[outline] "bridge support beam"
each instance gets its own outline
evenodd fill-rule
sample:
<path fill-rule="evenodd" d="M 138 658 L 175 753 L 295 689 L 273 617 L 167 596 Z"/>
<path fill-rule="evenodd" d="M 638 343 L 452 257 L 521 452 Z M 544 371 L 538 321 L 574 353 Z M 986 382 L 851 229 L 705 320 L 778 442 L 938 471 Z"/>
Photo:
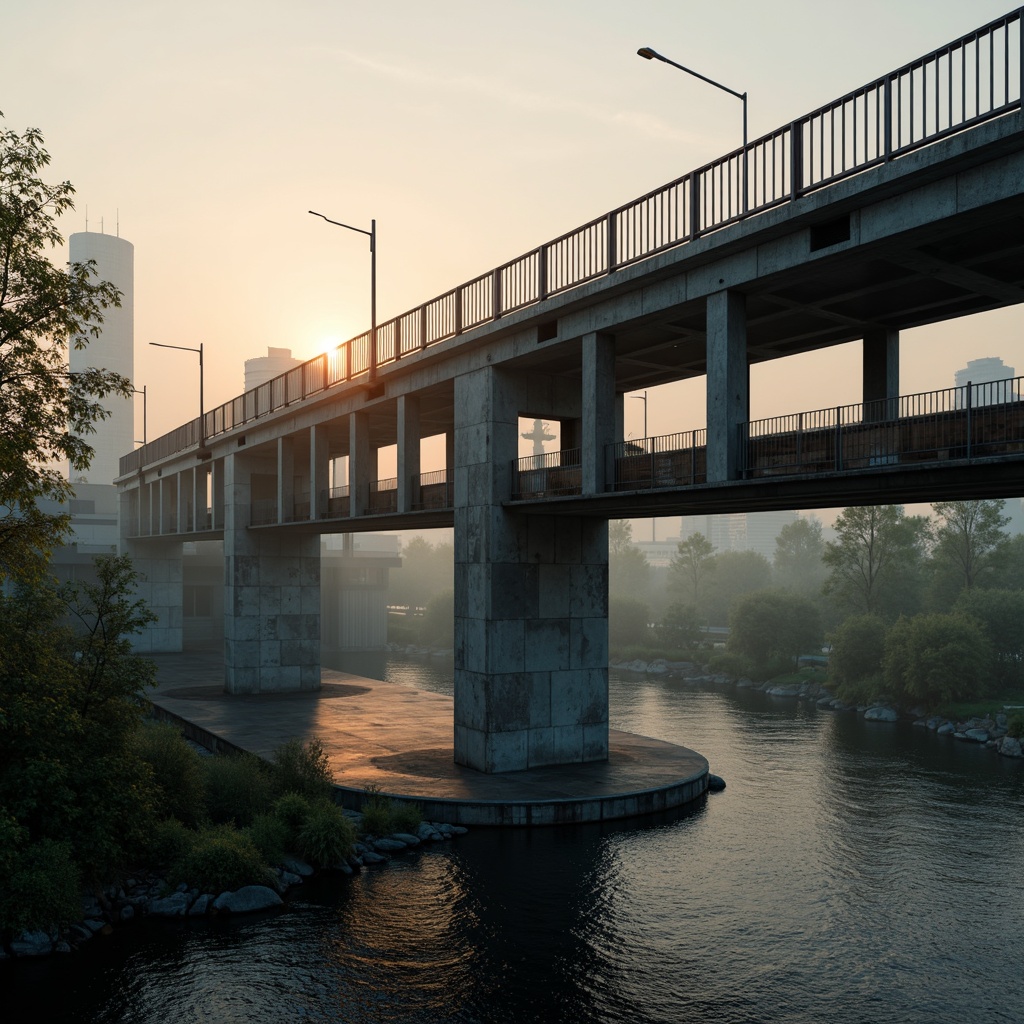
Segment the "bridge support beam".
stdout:
<path fill-rule="evenodd" d="M 865 419 L 878 421 L 895 418 L 898 414 L 899 378 L 899 334 L 897 330 L 881 329 L 866 333 L 863 339 L 862 365 L 863 369 L 863 387 L 862 396 Z"/>
<path fill-rule="evenodd" d="M 225 691 L 229 693 L 260 693 L 320 689 L 320 547 L 318 535 L 282 535 L 278 530 L 247 530 L 252 488 L 252 468 L 245 456 L 233 454 L 225 457 L 225 528 L 224 535 L 225 577 L 224 623 L 225 637 Z"/>
<path fill-rule="evenodd" d="M 745 295 L 734 291 L 722 291 L 708 295 L 706 312 L 707 380 L 707 479 L 709 483 L 738 479 L 741 471 L 741 443 L 739 427 L 749 419 L 749 369 L 747 357 L 747 341 Z"/>
<path fill-rule="evenodd" d="M 154 623 L 132 638 L 132 647 L 142 653 L 182 652 L 183 646 L 183 546 L 181 541 L 148 539 L 142 540 L 122 538 L 122 550 L 130 556 L 140 580 L 136 587 L 136 594 L 157 617 Z M 126 527 L 130 520 L 122 513 L 122 528 Z M 121 495 L 123 510 L 127 495 Z"/>
<path fill-rule="evenodd" d="M 455 466 L 455 762 L 486 772 L 514 771 L 538 766 L 606 760 L 608 753 L 607 612 L 607 523 L 600 518 L 531 516 L 513 513 L 501 507 L 509 488 L 508 468 L 518 451 L 518 416 L 536 396 L 520 375 L 487 366 L 455 379 L 456 439 Z"/>
<path fill-rule="evenodd" d="M 397 504 L 399 512 L 411 512 L 418 495 L 418 485 L 420 473 L 420 439 L 419 399 L 414 396 L 401 395 L 397 401 Z"/>
<path fill-rule="evenodd" d="M 363 515 L 369 506 L 369 496 L 370 480 L 377 480 L 376 451 L 370 444 L 369 417 L 365 412 L 352 412 L 350 416 L 349 473 L 349 515 L 353 517 Z"/>
<path fill-rule="evenodd" d="M 582 338 L 583 393 L 582 398 L 582 493 L 599 493 L 605 490 L 606 458 L 607 446 L 616 439 L 615 350 L 613 337 L 607 334 L 589 333 Z"/>

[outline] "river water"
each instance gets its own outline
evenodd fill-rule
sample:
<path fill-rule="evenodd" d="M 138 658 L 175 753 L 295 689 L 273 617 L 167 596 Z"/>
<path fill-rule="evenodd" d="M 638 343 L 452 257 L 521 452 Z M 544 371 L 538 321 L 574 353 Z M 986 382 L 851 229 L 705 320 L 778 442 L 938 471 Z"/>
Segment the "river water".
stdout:
<path fill-rule="evenodd" d="M 691 746 L 705 755 L 728 786 L 688 811 L 654 821 L 522 831 L 481 829 L 355 877 L 321 879 L 291 893 L 285 910 L 230 922 L 141 922 L 92 941 L 72 956 L 0 964 L 4 1019 L 82 1024 L 220 1022 L 495 1022 L 870 1022 L 1024 1022 L 1024 764 L 902 724 L 873 723 L 750 691 L 702 688 L 653 679 L 612 675 L 612 726 Z M 392 659 L 385 667 L 387 677 L 450 693 L 450 667 Z"/>

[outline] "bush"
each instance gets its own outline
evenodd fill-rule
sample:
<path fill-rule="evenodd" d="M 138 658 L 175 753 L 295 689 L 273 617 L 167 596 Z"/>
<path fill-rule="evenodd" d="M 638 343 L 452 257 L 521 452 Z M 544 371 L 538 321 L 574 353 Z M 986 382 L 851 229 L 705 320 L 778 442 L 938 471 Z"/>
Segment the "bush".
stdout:
<path fill-rule="evenodd" d="M 310 816 L 312 808 L 310 801 L 300 794 L 296 793 L 287 793 L 280 797 L 275 802 L 272 809 L 274 816 L 285 826 L 286 832 L 285 846 L 289 848 L 295 848 L 299 833 Z"/>
<path fill-rule="evenodd" d="M 203 768 L 200 755 L 189 746 L 177 728 L 169 724 L 145 720 L 140 724 L 135 737 L 135 746 L 139 755 L 151 768 L 154 782 L 157 788 L 154 797 L 155 811 L 158 816 L 171 816 L 191 825 L 198 824 L 205 815 L 205 789 Z"/>
<path fill-rule="evenodd" d="M 155 823 L 150 832 L 143 854 L 147 863 L 157 867 L 166 868 L 176 863 L 186 856 L 193 846 L 197 834 L 176 818 L 166 818 Z"/>
<path fill-rule="evenodd" d="M 881 675 L 886 633 L 886 626 L 879 617 L 871 615 L 858 615 L 846 619 L 831 637 L 832 648 L 829 661 L 829 679 L 839 687 L 840 694 L 844 699 L 853 700 L 876 696 L 882 685 Z"/>
<path fill-rule="evenodd" d="M 709 659 L 709 670 L 714 674 L 720 674 L 735 677 L 733 678 L 749 677 L 754 674 L 754 668 L 749 659 L 738 653 L 727 651 L 714 653 Z"/>
<path fill-rule="evenodd" d="M 211 820 L 216 823 L 234 822 L 241 826 L 250 824 L 257 815 L 269 809 L 273 795 L 273 786 L 270 772 L 266 764 L 253 754 L 243 753 L 204 759 L 202 763 L 205 770 L 206 807 Z"/>
<path fill-rule="evenodd" d="M 170 875 L 171 884 L 183 883 L 196 886 L 202 891 L 217 894 L 252 884 L 273 885 L 276 880 L 249 835 L 228 825 L 221 825 L 204 830 L 197 835 L 191 849 L 174 866 Z"/>
<path fill-rule="evenodd" d="M 1008 722 L 1008 736 L 1019 739 L 1024 738 L 1024 714 L 1018 713 L 1009 717 Z"/>
<path fill-rule="evenodd" d="M 8 828 L 0 830 L 0 842 L 5 848 L 4 860 L 8 868 L 0 888 L 0 929 L 17 933 L 32 928 L 46 928 L 66 925 L 80 916 L 81 878 L 68 844 L 45 839 L 23 845 L 8 846 L 8 840 L 23 841 L 26 833 L 7 818 Z"/>
<path fill-rule="evenodd" d="M 355 828 L 339 807 L 326 801 L 321 801 L 311 806 L 310 813 L 298 834 L 298 852 L 313 863 L 322 866 L 331 865 L 343 860 L 352 853 L 356 837 Z"/>
<path fill-rule="evenodd" d="M 321 740 L 314 738 L 304 744 L 299 738 L 293 738 L 275 750 L 272 756 L 272 772 L 275 790 L 279 793 L 298 793 L 312 800 L 330 798 L 333 788 L 333 773 Z"/>
<path fill-rule="evenodd" d="M 393 804 L 392 817 L 393 831 L 415 834 L 422 821 L 422 813 L 418 804 L 402 802 L 397 804 Z"/>
<path fill-rule="evenodd" d="M 392 824 L 392 801 L 379 793 L 376 789 L 371 787 L 366 790 L 367 795 L 361 806 L 363 832 L 370 835 L 384 836 L 393 831 Z"/>
<path fill-rule="evenodd" d="M 274 814 L 259 814 L 245 831 L 264 860 L 271 864 L 279 864 L 290 847 L 294 845 L 294 836 L 286 822 Z"/>
<path fill-rule="evenodd" d="M 613 597 L 608 600 L 608 627 L 609 643 L 616 648 L 626 644 L 644 643 L 648 638 L 649 608 L 647 604 L 635 598 Z"/>

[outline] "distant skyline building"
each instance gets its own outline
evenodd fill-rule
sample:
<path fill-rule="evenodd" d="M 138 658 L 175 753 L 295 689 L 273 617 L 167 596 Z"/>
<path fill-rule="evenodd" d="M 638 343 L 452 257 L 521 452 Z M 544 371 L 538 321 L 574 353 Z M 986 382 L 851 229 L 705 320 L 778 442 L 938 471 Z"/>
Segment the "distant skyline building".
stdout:
<path fill-rule="evenodd" d="M 971 398 L 972 406 L 980 406 L 998 404 L 1014 400 L 1018 395 L 1012 379 L 1016 377 L 1015 367 L 1006 365 L 1000 357 L 984 357 L 968 361 L 967 367 L 955 371 L 955 386 L 962 389 L 971 384 Z M 957 407 L 962 406 L 965 402 L 957 395 Z"/>
<path fill-rule="evenodd" d="M 302 365 L 303 361 L 292 356 L 290 348 L 268 347 L 266 356 L 256 357 L 245 360 L 244 367 L 244 391 L 249 391 L 287 372 L 297 366 Z"/>
<path fill-rule="evenodd" d="M 71 264 L 95 260 L 96 281 L 110 281 L 121 291 L 121 306 L 105 309 L 99 338 L 90 338 L 85 349 L 75 349 L 71 342 L 69 354 L 69 369 L 73 373 L 95 368 L 116 372 L 134 381 L 134 245 L 118 236 L 86 231 L 70 234 L 69 239 L 69 257 Z M 97 431 L 87 438 L 94 451 L 90 467 L 84 471 L 76 471 L 70 476 L 71 482 L 111 485 L 119 473 L 119 458 L 135 448 L 134 399 L 110 395 L 103 401 L 111 416 L 97 424 Z"/>
<path fill-rule="evenodd" d="M 776 538 L 784 527 L 796 521 L 800 517 L 796 511 L 783 510 L 770 512 L 729 514 L 682 517 L 680 538 L 684 539 L 698 532 L 703 534 L 711 543 L 718 553 L 729 551 L 753 551 L 761 554 L 771 562 L 774 558 Z"/>

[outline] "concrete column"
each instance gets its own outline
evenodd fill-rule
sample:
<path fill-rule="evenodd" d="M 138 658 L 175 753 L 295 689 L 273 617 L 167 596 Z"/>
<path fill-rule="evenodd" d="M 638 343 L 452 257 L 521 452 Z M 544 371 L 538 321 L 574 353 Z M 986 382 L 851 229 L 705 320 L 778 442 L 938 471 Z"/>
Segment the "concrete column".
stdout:
<path fill-rule="evenodd" d="M 881 329 L 866 333 L 863 339 L 862 374 L 862 396 L 865 420 L 877 421 L 895 418 L 898 414 L 899 378 L 899 334 L 897 330 Z"/>
<path fill-rule="evenodd" d="M 245 456 L 236 454 L 225 457 L 225 519 L 224 542 L 225 566 L 224 623 L 225 641 L 225 691 L 229 693 L 259 693 L 320 689 L 320 544 L 318 535 L 285 535 L 274 529 L 248 530 L 252 470 Z"/>
<path fill-rule="evenodd" d="M 225 516 L 224 459 L 219 459 L 213 462 L 211 470 L 212 488 L 212 527 L 216 529 L 224 529 Z"/>
<path fill-rule="evenodd" d="M 330 465 L 327 430 L 326 425 L 313 425 L 310 429 L 310 464 L 309 468 L 310 488 L 310 520 L 316 520 L 327 513 L 328 506 L 328 497 L 330 486 Z"/>
<path fill-rule="evenodd" d="M 707 300 L 707 482 L 720 482 L 739 478 L 741 460 L 739 425 L 749 420 L 749 370 L 747 354 L 745 296 L 732 290 L 710 294 Z"/>
<path fill-rule="evenodd" d="M 455 379 L 456 450 L 455 455 L 455 762 L 486 772 L 514 771 L 536 766 L 606 760 L 608 752 L 607 636 L 607 523 L 600 519 L 512 514 L 500 506 L 508 492 L 509 467 L 518 450 L 518 414 L 528 401 L 528 383 L 510 371 L 488 366 Z"/>
<path fill-rule="evenodd" d="M 585 495 L 605 491 L 606 446 L 612 443 L 615 437 L 615 360 L 614 337 L 605 334 L 591 333 L 582 338 L 582 435 L 581 439 L 582 477 L 582 490 Z"/>
<path fill-rule="evenodd" d="M 176 484 L 177 500 L 177 533 L 185 533 L 188 528 L 188 519 L 189 497 L 194 492 L 195 482 L 195 470 L 191 469 L 177 474 Z"/>
<path fill-rule="evenodd" d="M 413 509 L 414 502 L 418 500 L 418 487 L 420 472 L 420 440 L 419 399 L 415 396 L 402 395 L 397 400 L 397 507 L 399 512 L 407 512 Z"/>
<path fill-rule="evenodd" d="M 371 480 L 376 480 L 376 452 L 371 449 L 369 434 L 369 421 L 366 413 L 352 412 L 350 416 L 349 476 L 350 516 L 363 515 L 369 504 L 369 485 Z"/>
<path fill-rule="evenodd" d="M 181 652 L 183 645 L 183 593 L 182 542 L 177 540 L 142 540 L 122 538 L 122 550 L 130 556 L 139 578 L 135 593 L 156 616 L 156 620 L 141 633 L 130 638 L 133 648 L 140 653 Z"/>
<path fill-rule="evenodd" d="M 277 438 L 277 523 L 290 522 L 294 517 L 295 502 L 294 495 L 294 449 L 293 438 L 289 436 L 282 436 Z"/>

